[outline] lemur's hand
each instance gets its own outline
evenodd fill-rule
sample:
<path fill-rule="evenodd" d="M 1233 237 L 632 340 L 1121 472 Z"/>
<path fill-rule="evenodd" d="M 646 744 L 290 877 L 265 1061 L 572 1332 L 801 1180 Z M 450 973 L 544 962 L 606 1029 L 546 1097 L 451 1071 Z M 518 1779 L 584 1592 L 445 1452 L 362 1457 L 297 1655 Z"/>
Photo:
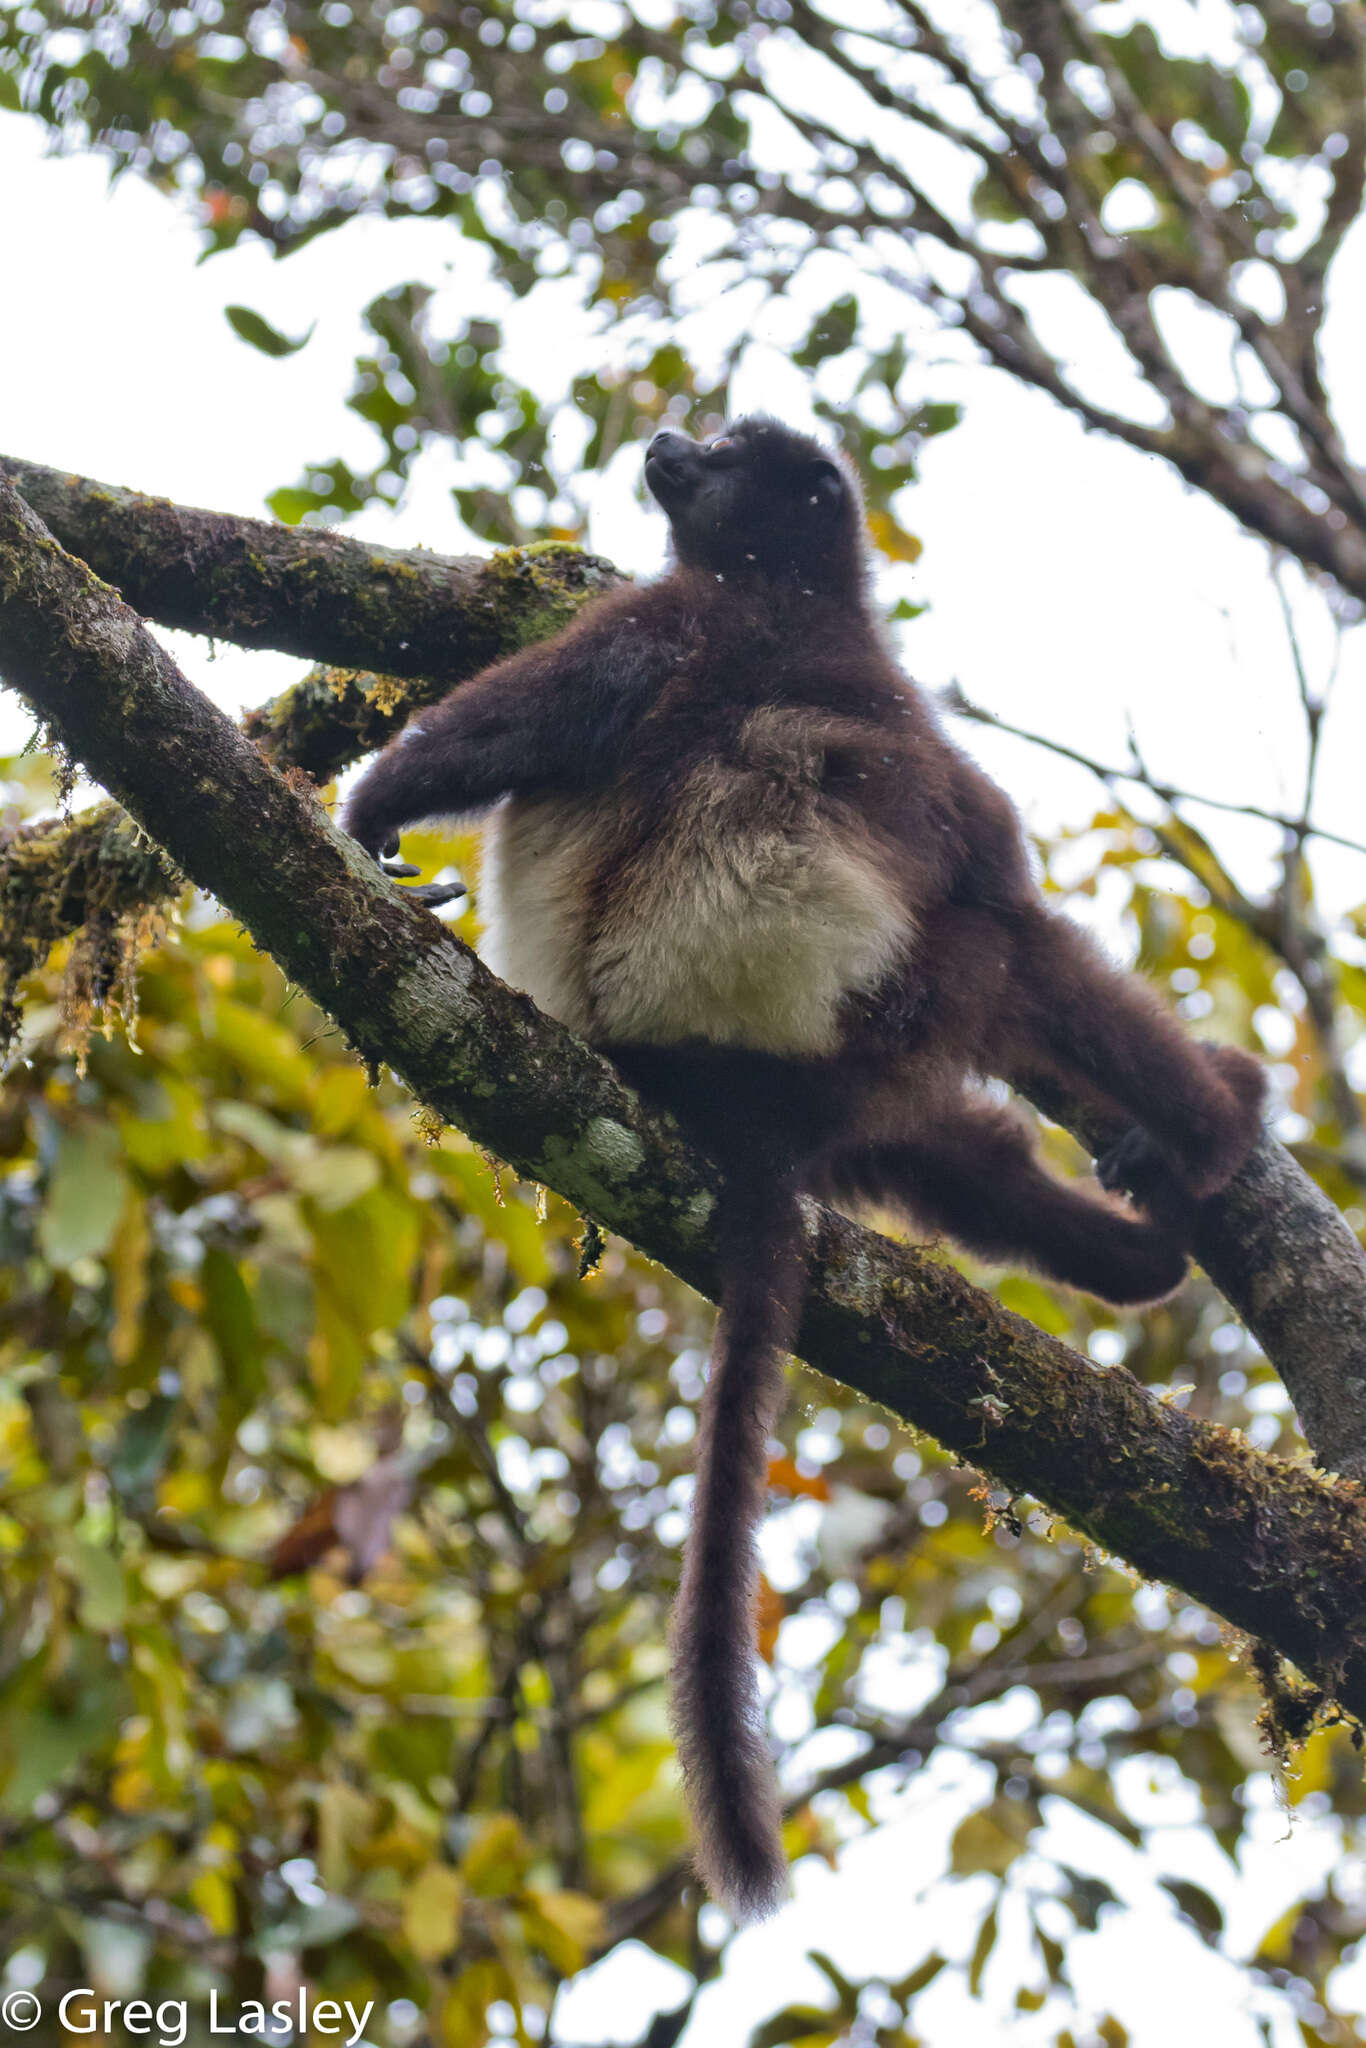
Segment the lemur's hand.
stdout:
<path fill-rule="evenodd" d="M 435 882 L 415 887 L 405 887 L 403 893 L 431 910 L 469 895 L 467 885 L 459 879 L 452 882 Z M 420 874 L 420 868 L 398 858 L 399 842 L 396 834 L 376 858 L 382 873 L 391 880 L 404 883 Z"/>
<path fill-rule="evenodd" d="M 400 835 L 395 831 L 388 831 L 383 838 L 365 828 L 365 823 L 352 806 L 343 817 L 343 827 L 374 860 L 386 877 L 397 882 L 404 882 L 420 874 L 420 868 L 400 859 Z M 405 890 L 409 896 L 431 910 L 466 896 L 469 890 L 462 880 L 448 883 L 437 882 Z"/>

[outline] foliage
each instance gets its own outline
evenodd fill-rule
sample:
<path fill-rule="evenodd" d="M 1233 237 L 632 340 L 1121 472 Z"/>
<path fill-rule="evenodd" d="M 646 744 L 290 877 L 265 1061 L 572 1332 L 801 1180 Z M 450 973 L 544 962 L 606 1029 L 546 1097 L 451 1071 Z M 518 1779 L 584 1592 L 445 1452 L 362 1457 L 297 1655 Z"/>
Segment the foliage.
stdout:
<path fill-rule="evenodd" d="M 375 1090 L 335 1036 L 208 907 L 189 905 L 140 973 L 136 1035 L 83 1036 L 54 964 L 30 986 L 24 1044 L 0 1110 L 0 1540 L 7 1563 L 0 1651 L 0 1926 L 29 1977 L 151 1997 L 271 1999 L 306 1981 L 313 1996 L 377 2004 L 366 2038 L 387 2044 L 555 2040 L 555 1986 L 631 1934 L 705 1981 L 716 1936 L 685 1889 L 684 1837 L 663 1695 L 665 1614 L 677 1567 L 705 1321 L 686 1292 L 616 1245 L 581 1284 L 573 1215 L 498 1177 L 460 1138 L 421 1130 L 392 1083 Z M 868 1984 L 819 1957 L 830 1998 L 777 2010 L 755 2041 L 908 2041 L 945 1993 L 1051 2018 L 1058 2041 L 1104 2019 L 1071 1986 L 1072 1941 L 1118 1907 L 1112 1878 L 1057 1856 L 1043 1830 L 1065 1806 L 1148 1852 L 1201 1941 L 1224 1941 L 1224 1905 L 1163 1855 L 1163 1799 L 1182 1787 L 1227 1859 L 1265 1831 L 1270 1787 L 1253 1726 L 1256 1698 L 1207 1616 L 1130 1583 L 1022 1503 L 1004 1501 L 851 1397 L 803 1375 L 775 1458 L 764 1633 L 790 1786 L 822 1788 L 790 1820 L 790 1850 L 824 1856 L 898 1810 L 928 1761 L 956 1761 L 962 1811 L 944 1876 L 907 1851 L 905 1898 L 947 1888 L 959 1939 L 952 1961 L 917 1944 L 912 1911 L 899 1969 Z M 1154 1383 L 1196 1382 L 1195 1404 L 1275 1445 L 1286 1423 L 1276 1380 L 1202 1285 L 1140 1323 L 1008 1277 L 1003 1299 Z M 1083 890 L 1127 876 L 1150 970 L 1232 1036 L 1276 1001 L 1259 951 L 1190 895 L 1155 894 L 1151 841 L 1118 813 L 1055 856 Z M 1251 1968 L 1310 2012 L 1351 1926 L 1351 1867 L 1265 1937 Z M 1342 1733 L 1313 1736 L 1287 1792 L 1351 1828 L 1363 1805 L 1359 1766 Z M 429 868 L 470 847 L 418 845 Z M 1308 1048 L 1299 1101 L 1316 1114 Z"/>
<path fill-rule="evenodd" d="M 61 955 L 29 979 L 23 1052 L 0 1097 L 0 1914 L 10 1979 L 190 2000 L 314 1995 L 377 2002 L 367 2038 L 389 2045 L 556 2041 L 559 1984 L 636 1937 L 687 1972 L 681 2028 L 726 1939 L 689 1890 L 662 1677 L 706 1321 L 685 1291 L 617 1245 L 579 1282 L 578 1218 L 498 1176 L 455 1135 L 425 1132 L 209 905 L 189 901 L 139 975 L 136 1035 L 91 1036 L 90 957 Z M 1360 0 L 1277 0 L 1190 15 L 1000 0 L 944 27 L 915 0 L 891 0 L 856 31 L 801 0 L 684 0 L 667 27 L 643 4 L 324 5 L 0 0 L 0 106 L 32 108 L 62 148 L 95 147 L 195 208 L 210 253 L 257 235 L 283 254 L 363 213 L 442 222 L 453 264 L 375 299 L 348 403 L 376 437 L 367 467 L 321 456 L 272 500 L 284 520 L 331 518 L 401 496 L 424 450 L 450 446 L 458 513 L 486 541 L 583 532 L 584 480 L 662 418 L 712 423 L 757 332 L 792 357 L 869 480 L 873 536 L 891 562 L 915 559 L 901 494 L 927 440 L 953 426 L 925 357 L 945 347 L 984 357 L 1181 472 L 1261 534 L 1366 595 L 1366 497 L 1334 420 L 1318 353 L 1334 257 L 1360 206 L 1366 147 Z M 1170 1904 L 1163 1949 L 1196 1942 L 1233 1959 L 1268 2039 L 1345 2040 L 1355 2004 L 1336 1973 L 1363 1928 L 1361 1766 L 1344 1730 L 1319 1729 L 1284 1773 L 1258 1746 L 1255 1690 L 1209 1617 L 1125 1576 L 836 1388 L 802 1376 L 775 1455 L 762 1643 L 772 1674 L 794 1855 L 829 1859 L 948 1783 L 959 1813 L 944 1869 L 917 1834 L 898 1870 L 905 1953 L 868 1981 L 822 1951 L 811 1990 L 777 1985 L 755 2044 L 956 2039 L 964 2014 L 1029 2043 L 1124 2042 L 1125 2024 L 1078 1985 L 1088 1937 L 1162 1881 Z M 1362 946 L 1333 941 L 1326 1030 L 1270 921 L 1249 916 L 1209 847 L 1177 820 L 1159 838 L 1115 807 L 1045 853 L 1050 885 L 1127 915 L 1147 971 L 1200 1027 L 1274 1055 L 1287 1135 L 1361 1228 L 1346 1059 L 1366 1017 Z M 1276 1377 L 1202 1281 L 1145 1319 L 1111 1316 L 1013 1275 L 995 1282 L 1006 1303 L 1172 1398 L 1296 1454 Z M 1242 1867 L 1285 1825 L 1278 1800 L 1332 1834 L 1334 1870 L 1260 1927 L 1231 1912 Z M 1113 368 L 1087 383 L 1058 333 L 1057 298 L 1102 316 Z M 239 339 L 273 357 L 308 348 L 264 307 L 230 309 Z M 1228 381 L 1211 390 L 1182 368 L 1196 323 L 1226 344 Z M 549 380 L 517 367 L 527 321 L 564 329 Z M 1195 1882 L 1171 1816 L 1197 1815 L 1205 1855 Z"/>
<path fill-rule="evenodd" d="M 904 347 L 939 321 L 982 355 L 1144 451 L 1160 453 L 1247 524 L 1366 596 L 1366 490 L 1333 415 L 1319 354 L 1332 261 L 1360 207 L 1366 171 L 1366 26 L 1359 0 L 1154 11 L 996 0 L 961 17 L 908 0 L 875 0 L 855 27 L 805 0 L 685 0 L 669 19 L 619 0 L 485 0 L 459 9 L 343 1 L 201 0 L 172 11 L 129 0 L 38 5 L 0 5 L 0 100 L 36 111 L 63 148 L 96 147 L 192 204 L 210 251 L 256 235 L 284 253 L 365 213 L 447 222 L 458 257 L 446 291 L 414 283 L 368 309 L 376 348 L 358 366 L 353 405 L 380 430 L 385 458 L 363 478 L 327 459 L 277 501 L 284 516 L 395 494 L 415 451 L 434 435 L 479 444 L 457 489 L 462 515 L 491 538 L 579 525 L 571 478 L 589 437 L 595 468 L 646 420 L 723 409 L 729 373 L 756 332 L 816 373 L 817 410 L 840 421 L 885 517 L 921 434 L 946 423 L 927 414 L 924 351 Z M 564 333 L 559 389 L 533 394 L 506 363 L 508 313 Z M 296 346 L 257 308 L 231 314 L 242 338 L 279 355 Z M 1086 305 L 1100 344 L 1082 371 L 1056 317 Z M 1210 381 L 1209 340 L 1227 355 L 1228 375 Z"/>

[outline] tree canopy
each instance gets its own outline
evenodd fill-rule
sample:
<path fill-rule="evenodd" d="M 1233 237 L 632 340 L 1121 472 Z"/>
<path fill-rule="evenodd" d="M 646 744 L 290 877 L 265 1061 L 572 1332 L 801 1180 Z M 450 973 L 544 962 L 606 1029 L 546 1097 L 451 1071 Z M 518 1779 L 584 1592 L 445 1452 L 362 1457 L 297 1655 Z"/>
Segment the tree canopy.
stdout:
<path fill-rule="evenodd" d="M 56 1987 L 190 2003 L 291 1998 L 351 2000 L 379 2048 L 704 2040 L 731 1933 L 692 1887 L 664 1703 L 664 1625 L 687 1514 L 689 1446 L 708 1333 L 710 1171 L 594 1057 L 476 967 L 477 901 L 450 932 L 367 870 L 326 819 L 335 776 L 485 661 L 559 625 L 618 572 L 582 553 L 587 485 L 656 420 L 719 415 L 762 302 L 869 481 L 872 537 L 892 565 L 918 554 L 908 491 L 923 443 L 957 418 L 922 374 L 939 347 L 984 359 L 1179 474 L 1314 578 L 1344 636 L 1366 591 L 1366 499 L 1334 406 L 1334 269 L 1366 177 L 1365 15 L 1356 0 L 1162 12 L 997 0 L 955 18 L 898 0 L 849 18 L 785 0 L 721 7 L 73 5 L 0 7 L 0 99 L 193 208 L 209 253 L 258 236 L 282 255 L 363 212 L 447 221 L 477 311 L 417 281 L 374 302 L 349 404 L 376 432 L 372 468 L 320 458 L 278 489 L 275 526 L 198 512 L 0 454 L 0 672 L 33 709 L 53 753 L 0 763 L 0 1444 L 0 1904 L 10 1987 L 38 1987 L 53 2042 Z M 1246 2041 L 1349 2041 L 1366 2001 L 1349 1966 L 1363 1930 L 1361 1758 L 1366 1150 L 1355 1049 L 1366 1017 L 1366 911 L 1331 920 L 1317 908 L 1315 780 L 1329 689 L 1286 614 L 1308 761 L 1301 801 L 1263 818 L 1283 844 L 1274 884 L 1255 888 L 1144 761 L 1090 763 L 1106 792 L 1086 824 L 1039 847 L 1048 889 L 1120 910 L 1138 962 L 1198 1028 L 1272 1059 L 1280 1134 L 1201 1222 L 1201 1271 L 1174 1301 L 1139 1318 L 812 1215 L 818 1283 L 773 1463 L 760 1634 L 785 1792 L 809 1961 L 755 1994 L 752 2047 L 993 2039 L 1083 2048 L 1151 2037 L 1092 1960 L 1124 1925 L 1241 2006 Z M 235 729 L 195 691 L 138 619 L 310 660 L 310 673 Z M 455 504 L 483 559 L 388 551 L 325 529 L 376 498 L 394 503 L 438 443 L 455 452 Z M 512 317 L 576 305 L 558 382 L 518 372 Z M 1039 1100 L 1053 1165 L 1074 1173 L 1104 1139 L 1074 1103 Z M 279 358 L 308 344 L 247 305 L 230 315 L 242 342 Z M 476 864 L 472 840 L 409 839 L 426 875 Z M 620 1992 L 635 1943 L 657 1958 L 650 1991 Z M 64 810 L 78 768 L 118 800 Z M 1271 1857 L 1293 1813 L 1294 1875 Z"/>
<path fill-rule="evenodd" d="M 64 148 L 95 147 L 190 200 L 212 250 L 254 234 L 283 253 L 363 212 L 444 219 L 481 250 L 510 298 L 569 286 L 612 340 L 613 375 L 576 378 L 563 398 L 592 429 L 567 463 L 550 439 L 557 412 L 500 367 L 498 318 L 431 318 L 425 289 L 400 290 L 369 308 L 375 353 L 360 362 L 351 403 L 378 431 L 384 451 L 368 476 L 326 459 L 277 501 L 283 517 L 396 493 L 424 435 L 472 436 L 503 460 L 460 485 L 461 510 L 479 532 L 519 539 L 550 515 L 573 524 L 573 462 L 597 466 L 664 406 L 715 408 L 758 305 L 776 295 L 819 307 L 797 356 L 811 368 L 840 357 L 839 418 L 884 503 L 912 471 L 916 434 L 945 424 L 905 408 L 906 336 L 940 323 L 986 357 L 1136 449 L 1164 458 L 1252 529 L 1366 597 L 1366 495 L 1331 402 L 1322 359 L 1332 263 L 1359 211 L 1366 174 L 1366 19 L 1357 0 L 1294 0 L 1160 12 L 994 0 L 956 16 L 906 0 L 824 11 L 803 0 L 689 0 L 670 10 L 603 0 L 563 5 L 240 4 L 23 6 L 0 8 L 0 93 L 40 114 Z M 680 349 L 677 319 L 704 299 L 720 312 L 710 375 Z M 269 352 L 296 346 L 249 307 L 237 310 L 238 332 Z M 884 351 L 854 344 L 873 307 L 895 335 Z M 1095 359 L 1083 369 L 1068 338 L 1082 325 Z"/>

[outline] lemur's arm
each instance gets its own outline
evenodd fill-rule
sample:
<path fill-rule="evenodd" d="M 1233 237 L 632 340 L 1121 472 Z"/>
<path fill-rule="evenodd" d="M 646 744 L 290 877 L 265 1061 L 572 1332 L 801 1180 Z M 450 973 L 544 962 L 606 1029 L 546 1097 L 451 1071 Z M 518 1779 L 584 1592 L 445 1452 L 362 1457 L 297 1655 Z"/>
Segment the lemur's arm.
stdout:
<path fill-rule="evenodd" d="M 372 854 L 396 850 L 400 829 L 429 817 L 477 814 L 507 795 L 592 787 L 609 775 L 627 734 L 667 672 L 669 651 L 650 628 L 648 592 L 623 592 L 602 600 L 555 640 L 523 650 L 470 680 L 432 709 L 418 714 L 362 775 L 346 801 L 344 829 Z"/>

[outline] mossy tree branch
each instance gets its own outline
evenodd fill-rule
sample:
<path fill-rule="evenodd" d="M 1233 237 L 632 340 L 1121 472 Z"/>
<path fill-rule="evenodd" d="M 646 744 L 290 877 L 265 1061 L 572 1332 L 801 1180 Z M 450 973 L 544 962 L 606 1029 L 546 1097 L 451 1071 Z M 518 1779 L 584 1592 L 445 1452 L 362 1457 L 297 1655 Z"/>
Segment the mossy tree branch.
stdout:
<path fill-rule="evenodd" d="M 375 678 L 421 678 L 423 692 L 333 689 L 328 683 L 286 694 L 250 720 L 249 731 L 270 751 L 322 781 L 387 738 L 410 710 L 441 695 L 480 668 L 566 623 L 582 600 L 622 580 L 612 565 L 573 546 L 550 543 L 478 559 L 377 547 L 321 528 L 297 527 L 192 508 L 13 458 L 0 457 L 0 467 L 66 550 L 115 587 L 142 617 L 251 649 L 272 649 Z"/>
<path fill-rule="evenodd" d="M 244 719 L 244 730 L 274 759 L 323 781 L 386 741 L 414 710 L 436 700 L 490 662 L 561 628 L 583 601 L 622 580 L 611 564 L 574 547 L 555 545 L 499 552 L 485 561 L 372 547 L 336 534 L 197 510 L 18 460 L 0 457 L 0 466 L 68 552 L 81 558 L 146 618 L 254 648 L 271 648 L 306 656 L 325 665 Z M 0 847 L 0 1045 L 14 988 L 58 940 L 97 917 L 106 929 L 166 902 L 180 883 L 154 850 L 141 846 L 116 805 L 95 806 L 73 821 L 25 828 Z"/>
<path fill-rule="evenodd" d="M 714 1280 L 715 1173 L 666 1120 L 643 1109 L 609 1064 L 492 977 L 446 929 L 400 892 L 188 682 L 119 597 L 63 552 L 13 488 L 0 479 L 0 667 L 65 745 L 195 880 L 216 895 L 369 1058 L 386 1060 L 422 1100 L 514 1165 L 628 1237 L 705 1291 Z M 814 1287 L 799 1341 L 803 1357 L 890 1408 L 1014 1490 L 1033 1494 L 1146 1574 L 1169 1581 L 1282 1652 L 1353 1711 L 1366 1713 L 1366 1497 L 1358 1486 L 1265 1458 L 1238 1436 L 1159 1403 L 1126 1371 L 1100 1372 L 943 1265 L 815 1209 L 809 1215 Z"/>

